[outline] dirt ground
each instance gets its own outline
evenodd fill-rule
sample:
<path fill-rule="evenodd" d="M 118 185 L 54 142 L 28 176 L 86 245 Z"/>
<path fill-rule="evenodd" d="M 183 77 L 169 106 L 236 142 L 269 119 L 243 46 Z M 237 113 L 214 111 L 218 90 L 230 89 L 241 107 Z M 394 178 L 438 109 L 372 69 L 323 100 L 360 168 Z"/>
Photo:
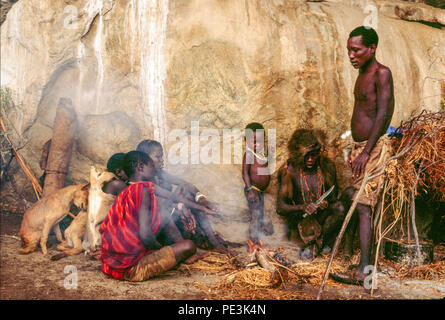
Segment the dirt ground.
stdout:
<path fill-rule="evenodd" d="M 51 261 L 50 256 L 58 252 L 55 248 L 56 240 L 54 236 L 50 237 L 48 245 L 49 253 L 46 257 L 39 251 L 26 255 L 19 255 L 19 251 L 21 244 L 18 234 L 22 216 L 16 213 L 9 214 L 0 213 L 0 253 L 1 257 L 0 274 L 0 300 L 162 300 L 199 300 L 214 299 L 216 293 L 210 291 L 227 275 L 222 272 L 210 273 L 183 265 L 157 278 L 141 283 L 131 283 L 114 280 L 106 277 L 100 270 L 100 262 L 82 254 L 65 258 L 58 261 Z M 379 274 L 378 288 L 372 295 L 362 287 L 350 285 L 331 286 L 327 285 L 323 294 L 323 299 L 439 299 L 445 297 L 445 279 L 434 281 L 411 279 L 398 280 L 388 269 Z M 280 287 L 281 293 L 301 294 L 302 299 L 315 299 L 318 291 L 318 287 L 304 283 L 287 283 Z M 249 297 L 218 294 L 219 299 L 249 299 Z M 77 288 L 70 288 L 73 283 L 74 268 L 77 272 Z M 246 246 L 233 250 L 241 255 L 248 250 Z M 445 259 L 441 256 L 436 259 Z"/>

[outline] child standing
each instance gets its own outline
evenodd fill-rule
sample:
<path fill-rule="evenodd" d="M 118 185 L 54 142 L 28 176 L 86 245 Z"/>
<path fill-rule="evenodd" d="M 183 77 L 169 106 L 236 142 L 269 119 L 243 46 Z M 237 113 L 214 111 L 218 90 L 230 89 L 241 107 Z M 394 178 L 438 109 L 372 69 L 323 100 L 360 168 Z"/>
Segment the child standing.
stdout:
<path fill-rule="evenodd" d="M 264 155 L 264 128 L 262 124 L 258 123 L 251 123 L 246 126 L 245 133 L 246 151 L 243 157 L 243 162 L 242 173 L 245 186 L 244 190 L 251 216 L 249 228 L 249 239 L 255 244 L 259 245 L 259 233 L 262 231 L 267 235 L 273 234 L 274 230 L 271 222 L 268 218 L 264 216 L 264 197 L 263 193 L 267 188 L 270 182 L 270 173 L 268 169 L 268 157 Z"/>

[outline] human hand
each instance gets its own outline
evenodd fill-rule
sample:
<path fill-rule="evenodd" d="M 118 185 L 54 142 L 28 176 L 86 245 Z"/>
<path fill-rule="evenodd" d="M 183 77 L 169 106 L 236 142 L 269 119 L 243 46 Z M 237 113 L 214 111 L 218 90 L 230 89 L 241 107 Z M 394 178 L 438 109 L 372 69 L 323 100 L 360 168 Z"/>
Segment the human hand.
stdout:
<path fill-rule="evenodd" d="M 217 211 L 214 210 L 210 208 L 205 207 L 204 212 L 208 215 L 218 215 Z"/>
<path fill-rule="evenodd" d="M 353 174 L 353 178 L 359 178 L 363 173 L 364 175 L 366 165 L 369 159 L 369 154 L 363 151 L 357 157 L 352 163 L 351 166 Z"/>
<path fill-rule="evenodd" d="M 319 205 L 319 207 L 322 211 L 323 210 L 327 208 L 329 204 L 327 200 L 323 200 Z"/>
<path fill-rule="evenodd" d="M 318 209 L 318 205 L 317 205 L 314 203 L 309 203 L 304 206 L 304 210 L 303 210 L 306 215 L 311 215 Z"/>
<path fill-rule="evenodd" d="M 250 191 L 249 189 L 247 196 L 247 200 L 250 202 L 254 202 L 258 201 L 258 191 L 257 191 L 253 189 L 251 189 Z"/>
<path fill-rule="evenodd" d="M 211 202 L 207 199 L 203 197 L 198 200 L 198 204 L 199 204 L 204 207 L 209 209 L 212 210 L 216 211 L 217 207 L 214 203 Z"/>

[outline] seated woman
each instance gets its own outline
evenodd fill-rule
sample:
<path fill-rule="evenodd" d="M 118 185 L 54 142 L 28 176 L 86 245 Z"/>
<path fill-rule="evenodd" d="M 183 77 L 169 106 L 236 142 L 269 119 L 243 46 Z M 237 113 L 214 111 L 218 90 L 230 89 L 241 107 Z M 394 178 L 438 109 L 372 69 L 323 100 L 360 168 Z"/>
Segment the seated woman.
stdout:
<path fill-rule="evenodd" d="M 174 219 L 176 225 L 185 239 L 191 239 L 195 242 L 197 246 L 203 249 L 214 249 L 218 251 L 227 252 L 226 243 L 220 238 L 216 236 L 211 226 L 210 220 L 208 219 L 207 214 L 216 214 L 203 194 L 193 185 L 174 175 L 170 174 L 163 169 L 163 150 L 162 146 L 159 142 L 152 140 L 144 140 L 137 145 L 137 151 L 141 151 L 147 154 L 154 162 L 156 171 L 154 181 L 156 188 L 156 192 L 159 197 L 164 198 L 160 202 L 161 209 L 171 215 Z M 173 185 L 178 186 L 173 193 Z"/>
<path fill-rule="evenodd" d="M 302 251 L 302 255 L 307 258 L 313 258 L 320 253 L 328 253 L 332 247 L 336 234 L 344 218 L 344 208 L 341 202 L 337 200 L 338 188 L 335 164 L 321 154 L 321 145 L 312 130 L 301 129 L 294 132 L 288 144 L 290 157 L 285 165 L 280 168 L 278 175 L 279 189 L 277 205 L 277 213 L 285 218 L 288 228 L 288 237 L 290 238 L 292 231 L 296 231 L 296 238 Z M 315 202 L 328 190 L 335 185 L 333 190 L 325 200 L 319 204 Z"/>

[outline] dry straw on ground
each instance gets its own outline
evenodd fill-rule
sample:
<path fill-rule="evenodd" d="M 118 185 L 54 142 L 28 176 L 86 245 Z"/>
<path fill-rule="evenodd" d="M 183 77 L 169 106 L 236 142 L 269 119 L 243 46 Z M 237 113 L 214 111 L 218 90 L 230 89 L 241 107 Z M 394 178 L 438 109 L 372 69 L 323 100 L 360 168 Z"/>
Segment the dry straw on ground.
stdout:
<path fill-rule="evenodd" d="M 403 279 L 411 279 L 426 280 L 439 281 L 445 279 L 445 261 L 439 261 L 434 263 L 426 265 L 422 265 L 413 267 L 410 267 L 404 264 L 393 264 L 393 268 L 394 268 L 398 278 Z"/>
<path fill-rule="evenodd" d="M 282 282 L 278 285 L 273 285 L 271 272 L 257 265 L 251 267 L 235 268 L 228 257 L 222 254 L 212 253 L 211 255 L 189 266 L 189 270 L 200 270 L 208 273 L 219 274 L 224 273 L 220 281 L 214 284 L 195 283 L 196 287 L 206 293 L 210 299 L 263 299 L 286 300 L 297 299 L 301 300 L 314 299 L 314 297 L 303 293 L 302 286 L 308 284 L 315 286 L 321 283 L 328 256 L 321 256 L 310 262 L 298 262 L 287 267 L 277 264 Z M 348 265 L 339 259 L 335 259 L 332 270 L 335 272 L 341 272 L 345 270 Z M 329 279 L 327 284 L 338 287 L 344 285 Z"/>

